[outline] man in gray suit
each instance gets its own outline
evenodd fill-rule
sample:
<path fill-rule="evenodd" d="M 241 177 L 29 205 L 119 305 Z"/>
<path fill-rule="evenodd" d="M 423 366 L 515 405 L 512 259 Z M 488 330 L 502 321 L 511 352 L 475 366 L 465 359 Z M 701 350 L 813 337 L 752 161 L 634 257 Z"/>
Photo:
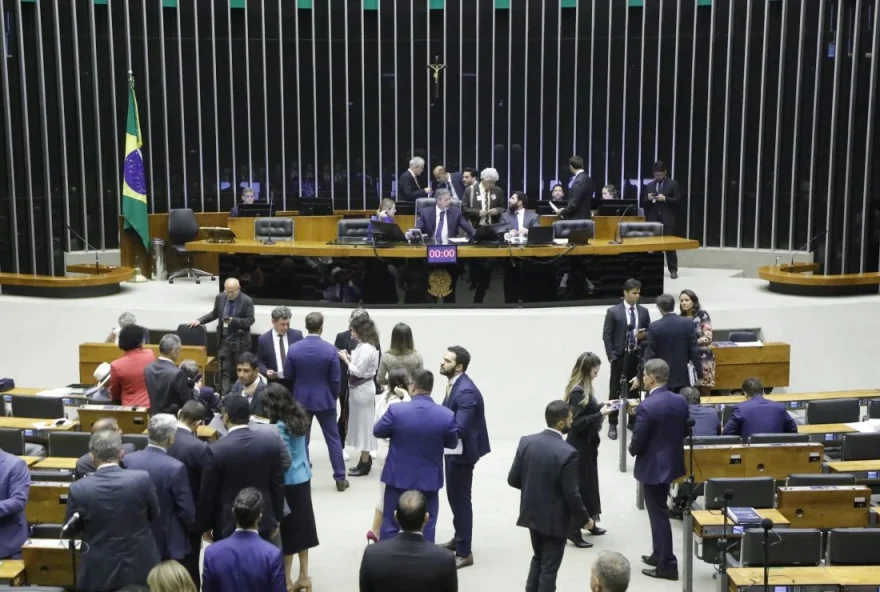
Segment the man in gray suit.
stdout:
<path fill-rule="evenodd" d="M 221 370 L 221 389 L 223 395 L 227 395 L 236 379 L 236 362 L 240 354 L 251 350 L 251 339 L 250 328 L 255 321 L 253 299 L 242 293 L 239 281 L 234 278 L 228 278 L 225 283 L 223 293 L 217 295 L 211 312 L 190 323 L 190 328 L 218 320 L 218 358 Z"/>
<path fill-rule="evenodd" d="M 70 485 L 65 521 L 70 522 L 75 515 L 84 546 L 88 547 L 88 552 L 80 554 L 76 589 L 86 592 L 101 592 L 115 590 L 131 585 L 145 585 L 150 570 L 160 563 L 160 556 L 149 524 L 158 517 L 160 510 L 155 488 L 148 473 L 143 471 L 123 469 L 119 465 L 123 453 L 120 433 L 105 430 L 91 434 L 89 450 L 97 469 L 94 473 Z"/>
<path fill-rule="evenodd" d="M 475 226 L 498 223 L 504 210 L 504 191 L 496 185 L 500 177 L 496 169 L 488 168 L 482 171 L 480 175 L 480 182 L 467 187 L 462 202 L 462 212 L 469 221 Z"/>
<path fill-rule="evenodd" d="M 194 388 L 190 386 L 185 372 L 176 365 L 182 347 L 180 338 L 175 334 L 166 334 L 161 339 L 159 345 L 159 358 L 144 369 L 144 377 L 150 402 L 150 414 L 165 413 L 176 414 L 184 404 L 195 397 Z"/>
<path fill-rule="evenodd" d="M 507 224 L 509 231 L 517 236 L 527 236 L 529 229 L 534 227 L 539 226 L 539 217 L 534 211 L 526 210 L 527 200 L 527 196 L 522 191 L 512 192 L 509 198 L 508 206 L 508 210 L 503 213 L 501 217 L 501 221 Z"/>

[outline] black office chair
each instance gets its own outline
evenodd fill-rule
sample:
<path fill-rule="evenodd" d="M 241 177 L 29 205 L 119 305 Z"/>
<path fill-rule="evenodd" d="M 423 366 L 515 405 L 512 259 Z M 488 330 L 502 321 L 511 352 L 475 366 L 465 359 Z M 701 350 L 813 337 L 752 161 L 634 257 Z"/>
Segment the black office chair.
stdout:
<path fill-rule="evenodd" d="M 187 324 L 182 324 L 177 327 L 175 332 L 180 339 L 182 346 L 202 346 L 207 347 L 208 343 L 207 331 L 205 327 L 201 325 L 195 327 L 191 327 Z"/>
<path fill-rule="evenodd" d="M 767 555 L 770 566 L 818 566 L 822 557 L 822 534 L 818 529 L 796 529 L 786 528 L 773 531 Z M 743 535 L 740 557 L 740 564 L 744 567 L 764 565 L 764 531 L 760 528 L 746 530 Z"/>
<path fill-rule="evenodd" d="M 880 433 L 849 433 L 843 435 L 841 460 L 846 461 L 869 460 L 877 459 L 880 455 Z"/>
<path fill-rule="evenodd" d="M 89 442 L 91 434 L 87 432 L 65 432 L 51 431 L 48 436 L 48 453 L 50 457 L 75 458 L 79 458 L 89 452 Z"/>
<path fill-rule="evenodd" d="M 808 401 L 806 408 L 806 423 L 809 425 L 860 422 L 860 406 L 858 398 L 846 399 Z"/>
<path fill-rule="evenodd" d="M 17 417 L 47 419 L 57 419 L 65 417 L 63 399 L 59 397 L 45 397 L 29 395 L 12 395 L 12 400 L 11 404 L 13 416 Z"/>
<path fill-rule="evenodd" d="M 737 435 L 716 435 L 712 436 L 694 436 L 694 446 L 721 445 L 735 445 L 742 444 L 742 438 Z M 685 440 L 685 446 L 689 446 L 691 438 L 687 437 Z"/>
<path fill-rule="evenodd" d="M 573 229 L 589 229 L 591 238 L 595 235 L 594 224 L 594 220 L 558 220 L 553 222 L 552 226 L 554 239 L 567 239 Z"/>
<path fill-rule="evenodd" d="M 170 245 L 175 252 L 186 259 L 186 266 L 170 275 L 168 279 L 170 283 L 179 278 L 195 278 L 195 283 L 199 285 L 201 277 L 208 277 L 212 280 L 216 279 L 213 274 L 197 269 L 193 267 L 193 257 L 195 253 L 187 250 L 184 244 L 199 239 L 199 224 L 192 209 L 173 209 L 169 212 L 168 225 L 168 232 Z"/>
<path fill-rule="evenodd" d="M 417 216 L 419 212 L 423 209 L 428 207 L 432 207 L 436 205 L 436 198 L 432 197 L 426 197 L 422 198 L 417 198 L 415 202 L 415 215 Z M 452 198 L 450 202 L 450 206 L 459 208 L 461 207 L 461 203 L 460 199 L 456 198 Z"/>
<path fill-rule="evenodd" d="M 729 420 L 733 412 L 737 405 L 725 405 L 721 411 L 721 420 L 722 430 Z"/>
<path fill-rule="evenodd" d="M 30 538 L 59 540 L 62 536 L 61 532 L 63 525 L 59 524 L 46 523 L 42 524 L 32 524 L 28 527 Z M 75 536 L 73 532 L 65 533 L 64 538 L 69 539 Z"/>
<path fill-rule="evenodd" d="M 868 413 L 867 417 L 870 419 L 880 419 L 880 399 L 872 399 L 868 401 L 867 409 Z"/>
<path fill-rule="evenodd" d="M 143 434 L 123 434 L 121 437 L 123 444 L 132 444 L 138 450 L 142 450 L 146 448 L 149 442 L 148 436 Z"/>
<path fill-rule="evenodd" d="M 775 508 L 776 481 L 771 477 L 755 477 L 753 478 L 721 478 L 709 479 L 705 485 L 705 510 L 718 510 L 724 507 L 723 495 L 728 488 L 733 494 L 732 499 L 728 501 L 728 506 L 737 507 L 768 508 Z"/>
<path fill-rule="evenodd" d="M 43 470 L 31 470 L 30 472 L 31 482 L 61 482 L 65 483 L 74 481 L 74 472 L 71 470 L 54 470 L 47 469 Z"/>
<path fill-rule="evenodd" d="M 25 443 L 22 429 L 12 428 L 0 428 L 0 449 L 12 455 L 21 456 L 25 454 Z"/>
<path fill-rule="evenodd" d="M 795 443 L 808 443 L 810 440 L 810 434 L 776 433 L 769 434 L 753 434 L 749 439 L 748 444 L 772 444 Z"/>
<path fill-rule="evenodd" d="M 370 219 L 343 219 L 338 221 L 337 226 L 337 236 L 339 240 L 354 239 L 367 239 L 370 223 Z"/>
<path fill-rule="evenodd" d="M 732 342 L 744 342 L 746 343 L 759 341 L 756 333 L 752 331 L 733 331 L 728 335 L 728 340 Z"/>
<path fill-rule="evenodd" d="M 880 528 L 834 528 L 829 531 L 827 537 L 827 546 L 826 565 L 880 565 Z"/>
<path fill-rule="evenodd" d="M 618 224 L 618 232 L 621 239 L 626 238 L 642 238 L 663 236 L 663 224 L 658 222 L 622 222 Z"/>
<path fill-rule="evenodd" d="M 793 474 L 789 475 L 786 481 L 786 486 L 792 487 L 799 486 L 807 487 L 816 486 L 838 486 L 855 485 L 856 479 L 854 475 L 843 473 L 817 473 L 813 474 Z"/>
<path fill-rule="evenodd" d="M 288 241 L 294 241 L 294 221 L 290 218 L 256 218 L 254 224 L 254 235 L 256 240 L 261 240 L 266 244 L 274 244 L 275 240 Z"/>

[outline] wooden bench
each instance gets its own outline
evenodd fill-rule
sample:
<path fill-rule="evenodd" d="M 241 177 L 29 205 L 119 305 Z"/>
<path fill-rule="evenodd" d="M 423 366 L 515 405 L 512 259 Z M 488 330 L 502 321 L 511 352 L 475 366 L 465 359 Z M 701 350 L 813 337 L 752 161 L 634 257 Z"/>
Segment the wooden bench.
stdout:
<path fill-rule="evenodd" d="M 817 566 L 813 567 L 770 567 L 768 582 L 772 587 L 795 586 L 880 586 L 880 568 L 876 566 Z M 729 584 L 728 592 L 739 592 L 743 590 L 755 590 L 763 588 L 763 567 L 748 567 L 746 568 L 729 568 L 727 572 Z"/>
<path fill-rule="evenodd" d="M 801 486 L 799 487 L 780 487 L 777 493 L 777 510 L 789 521 L 791 528 L 813 528 L 824 529 L 869 526 L 869 510 L 871 498 L 871 489 L 864 486 Z"/>
<path fill-rule="evenodd" d="M 54 539 L 30 539 L 24 543 L 22 550 L 23 563 L 29 585 L 56 586 L 73 589 L 75 585 L 75 577 L 73 571 L 73 561 L 68 540 L 61 541 Z M 80 541 L 75 541 L 76 549 L 80 548 Z M 81 559 L 77 557 L 77 565 Z"/>
<path fill-rule="evenodd" d="M 125 353 L 112 343 L 82 343 L 79 347 L 79 383 L 84 384 L 95 384 L 94 372 L 100 364 L 105 362 L 109 363 L 121 357 Z M 211 365 L 213 358 L 208 356 L 206 346 L 182 346 L 178 359 L 178 363 L 187 359 L 192 359 L 199 365 L 201 372 L 205 374 L 205 367 Z M 152 350 L 157 359 L 159 355 L 158 345 L 147 344 L 143 347 Z"/>
<path fill-rule="evenodd" d="M 697 483 L 704 482 L 712 478 L 732 478 L 771 477 L 780 481 L 795 473 L 821 473 L 824 448 L 820 443 L 791 443 L 789 444 L 749 444 L 694 446 L 694 478 Z M 690 448 L 685 446 L 685 468 L 690 466 Z M 682 483 L 684 478 L 677 480 Z"/>

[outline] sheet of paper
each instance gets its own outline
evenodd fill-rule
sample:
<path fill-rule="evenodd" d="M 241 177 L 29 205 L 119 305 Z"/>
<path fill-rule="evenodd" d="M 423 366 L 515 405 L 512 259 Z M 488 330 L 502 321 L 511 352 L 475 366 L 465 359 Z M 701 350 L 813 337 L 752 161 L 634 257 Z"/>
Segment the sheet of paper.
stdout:
<path fill-rule="evenodd" d="M 461 455 L 463 451 L 462 441 L 461 443 L 460 439 L 456 447 L 452 449 L 447 449 L 449 448 L 444 449 L 444 455 Z"/>
<path fill-rule="evenodd" d="M 861 433 L 873 433 L 880 432 L 880 419 L 866 420 L 868 421 L 848 423 L 844 425 L 856 430 Z"/>
<path fill-rule="evenodd" d="M 567 238 L 554 238 L 553 240 L 554 244 L 561 245 L 567 245 L 569 242 Z"/>
<path fill-rule="evenodd" d="M 754 342 L 736 342 L 737 347 L 762 347 L 763 343 L 760 341 L 756 341 Z"/>

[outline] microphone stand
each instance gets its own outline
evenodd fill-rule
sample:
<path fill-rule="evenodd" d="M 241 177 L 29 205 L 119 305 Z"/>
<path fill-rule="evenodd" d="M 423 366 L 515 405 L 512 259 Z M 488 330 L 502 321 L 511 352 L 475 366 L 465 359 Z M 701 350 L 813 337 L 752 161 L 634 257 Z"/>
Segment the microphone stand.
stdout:
<path fill-rule="evenodd" d="M 682 592 L 693 592 L 693 525 L 692 506 L 694 498 L 695 485 L 694 464 L 694 438 L 693 429 L 695 422 L 691 417 L 687 421 L 689 441 L 689 463 L 688 476 L 684 483 L 686 488 L 685 505 L 682 512 L 683 528 L 683 556 L 684 564 L 683 585 Z"/>
<path fill-rule="evenodd" d="M 618 431 L 619 453 L 619 471 L 623 473 L 627 472 L 627 413 L 628 390 L 627 371 L 629 362 L 630 350 L 626 342 L 623 357 L 623 363 L 619 380 L 619 384 L 618 399 L 619 403 L 618 410 Z M 632 331 L 632 327 L 628 324 L 627 329 L 627 342 Z"/>
<path fill-rule="evenodd" d="M 728 568 L 727 555 L 728 513 L 729 502 L 733 499 L 733 494 L 731 490 L 725 490 L 723 493 L 723 528 L 721 536 L 718 541 L 718 554 L 719 572 L 721 576 L 719 579 L 719 590 L 727 591 L 728 587 L 727 568 Z"/>
<path fill-rule="evenodd" d="M 625 217 L 626 213 L 632 208 L 632 203 L 626 206 L 623 212 L 618 219 L 616 226 L 615 240 L 609 242 L 609 244 L 614 244 L 616 245 L 623 244 L 620 234 L 619 224 L 620 224 L 623 217 Z"/>
<path fill-rule="evenodd" d="M 812 243 L 814 241 L 826 235 L 828 231 L 824 230 L 819 233 L 808 239 L 806 243 L 797 250 L 794 254 L 791 259 L 791 265 L 793 265 L 795 261 L 796 256 L 805 249 L 809 247 Z"/>
<path fill-rule="evenodd" d="M 763 543 L 763 588 L 765 592 L 770 592 L 769 583 L 769 533 L 774 525 L 772 519 L 766 518 L 762 520 L 761 525 L 764 530 Z"/>
<path fill-rule="evenodd" d="M 68 224 L 66 226 L 67 230 L 73 234 L 76 237 L 83 242 L 87 249 L 94 250 L 95 254 L 95 274 L 99 276 L 99 268 L 100 270 L 99 262 L 99 253 L 98 249 L 93 246 L 82 236 L 78 233 Z"/>

